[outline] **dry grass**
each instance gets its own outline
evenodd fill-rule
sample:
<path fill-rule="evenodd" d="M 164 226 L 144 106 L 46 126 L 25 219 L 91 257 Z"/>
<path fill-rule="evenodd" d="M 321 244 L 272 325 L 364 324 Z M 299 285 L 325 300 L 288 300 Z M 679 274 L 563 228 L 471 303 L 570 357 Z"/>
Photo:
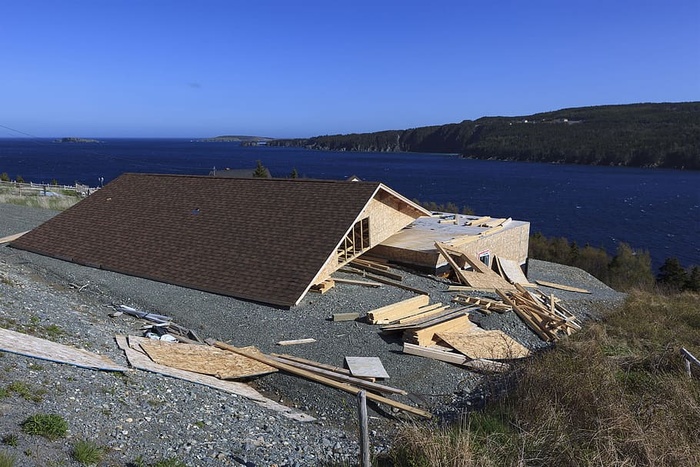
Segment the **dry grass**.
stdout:
<path fill-rule="evenodd" d="M 29 196 L 4 193 L 0 193 L 0 203 L 7 204 L 13 204 L 23 206 L 39 208 L 62 211 L 76 204 L 81 198 L 74 196 Z"/>
<path fill-rule="evenodd" d="M 429 429 L 407 428 L 395 443 L 394 465 L 432 466 L 437 465 L 472 466 L 492 465 L 531 466 L 673 466 L 700 465 L 700 452 L 697 448 L 697 437 L 700 432 L 700 370 L 692 379 L 687 376 L 679 350 L 682 345 L 696 355 L 700 355 L 700 297 L 696 294 L 661 296 L 649 293 L 633 292 L 622 308 L 610 313 L 603 322 L 594 324 L 556 347 L 531 359 L 517 374 L 515 387 L 506 397 L 490 403 L 484 411 L 469 413 L 468 424 L 429 434 Z M 426 459 L 442 459 L 436 464 Z"/>

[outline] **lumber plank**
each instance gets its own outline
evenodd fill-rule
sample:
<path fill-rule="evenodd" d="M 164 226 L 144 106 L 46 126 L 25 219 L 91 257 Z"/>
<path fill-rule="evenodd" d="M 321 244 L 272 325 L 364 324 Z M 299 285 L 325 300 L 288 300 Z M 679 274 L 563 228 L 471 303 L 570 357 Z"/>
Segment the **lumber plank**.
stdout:
<path fill-rule="evenodd" d="M 403 323 L 389 324 L 381 326 L 381 331 L 390 331 L 405 330 L 420 329 L 444 322 L 454 318 L 466 315 L 477 307 L 458 307 L 460 308 L 448 309 L 431 316 L 420 318 Z"/>
<path fill-rule="evenodd" d="M 431 326 L 415 330 L 410 330 L 404 331 L 403 339 L 407 342 L 425 346 L 436 342 L 436 334 L 445 331 L 466 331 L 475 329 L 479 329 L 476 325 L 470 321 L 468 315 L 463 315 Z"/>
<path fill-rule="evenodd" d="M 84 350 L 61 344 L 22 333 L 0 328 L 0 350 L 25 356 L 54 362 L 67 364 L 83 368 L 106 371 L 126 371 L 127 368 L 117 364 L 109 358 Z"/>
<path fill-rule="evenodd" d="M 563 290 L 566 291 L 582 293 L 588 294 L 592 293 L 589 290 L 555 283 L 541 280 L 535 280 L 536 284 L 546 287 Z"/>
<path fill-rule="evenodd" d="M 454 364 L 461 365 L 467 361 L 467 357 L 461 354 L 450 351 L 440 350 L 430 347 L 421 346 L 413 344 L 404 341 L 403 348 L 403 353 L 429 358 Z"/>
<path fill-rule="evenodd" d="M 446 260 L 453 270 L 459 281 L 465 285 L 469 286 L 470 285 L 463 275 L 462 270 L 459 266 L 454 260 L 451 255 L 444 247 L 441 243 L 435 241 L 435 246 L 440 253 Z"/>
<path fill-rule="evenodd" d="M 376 392 L 394 394 L 407 395 L 406 391 L 388 386 L 372 382 L 353 375 L 349 375 L 321 368 L 317 366 L 286 359 L 287 358 L 270 356 L 272 360 L 327 377 L 335 380 L 352 384 L 372 390 Z"/>
<path fill-rule="evenodd" d="M 446 292 L 463 292 L 467 291 L 472 292 L 495 293 L 496 288 L 492 287 L 486 288 L 482 288 L 469 286 L 457 285 L 449 285 Z"/>
<path fill-rule="evenodd" d="M 511 306 L 516 314 L 525 322 L 525 324 L 543 340 L 549 343 L 553 338 L 541 328 L 529 315 L 520 310 L 516 304 L 510 299 L 504 291 L 497 289 L 496 292 L 503 300 L 507 304 Z"/>
<path fill-rule="evenodd" d="M 294 345 L 312 343 L 317 341 L 313 338 L 301 338 L 303 339 L 285 340 L 279 341 L 278 340 L 277 345 L 283 346 Z"/>
<path fill-rule="evenodd" d="M 393 286 L 399 288 L 413 292 L 417 294 L 424 295 L 430 295 L 427 291 L 392 281 L 379 277 L 367 275 L 365 277 L 370 280 Z"/>
<path fill-rule="evenodd" d="M 371 272 L 373 274 L 386 277 L 393 280 L 399 281 L 403 281 L 403 276 L 381 269 L 370 266 L 365 265 L 351 262 L 348 266 L 353 268 L 362 270 L 367 272 Z"/>
<path fill-rule="evenodd" d="M 401 318 L 405 314 L 409 313 L 414 310 L 429 303 L 429 295 L 418 295 L 408 299 L 394 303 L 372 310 L 367 313 L 368 323 L 373 324 L 382 319 L 388 319 L 388 320 Z"/>
<path fill-rule="evenodd" d="M 376 287 L 381 287 L 382 284 L 378 282 L 358 280 L 353 279 L 337 278 L 332 279 L 337 283 L 339 283 L 369 287 L 378 288 Z"/>
<path fill-rule="evenodd" d="M 249 354 L 233 346 L 220 342 L 215 342 L 214 346 L 233 352 L 242 354 L 251 358 L 257 359 L 262 362 L 276 367 L 280 370 L 344 391 L 356 395 L 360 390 L 358 387 L 318 375 L 311 372 L 282 363 L 274 361 L 263 354 Z M 370 393 L 367 393 L 367 398 L 376 402 L 382 403 L 413 414 L 427 418 L 432 418 L 432 414 L 424 410 L 401 403 L 385 397 Z"/>
<path fill-rule="evenodd" d="M 332 320 L 335 321 L 353 321 L 359 318 L 359 313 L 355 312 L 349 312 L 347 313 L 336 313 L 332 315 Z"/>
<path fill-rule="evenodd" d="M 432 312 L 439 312 L 439 310 L 449 308 L 441 303 L 436 303 L 434 304 L 430 304 L 408 311 L 400 316 L 396 318 L 391 319 L 383 318 L 377 321 L 373 324 L 377 324 L 381 325 L 399 323 L 408 320 L 413 317 L 426 314 L 430 314 Z"/>

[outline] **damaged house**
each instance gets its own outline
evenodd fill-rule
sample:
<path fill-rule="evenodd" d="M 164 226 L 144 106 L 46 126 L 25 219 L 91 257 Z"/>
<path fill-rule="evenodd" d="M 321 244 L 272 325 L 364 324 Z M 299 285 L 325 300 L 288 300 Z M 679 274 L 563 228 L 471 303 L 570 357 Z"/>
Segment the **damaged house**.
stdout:
<path fill-rule="evenodd" d="M 243 179 L 218 177 L 139 174 L 123 174 L 87 198 L 14 241 L 13 247 L 88 266 L 200 290 L 283 307 L 290 307 L 299 303 L 311 286 L 324 280 L 340 267 L 429 212 L 381 183 L 279 179 Z"/>
<path fill-rule="evenodd" d="M 322 282 L 350 261 L 365 253 L 429 273 L 439 273 L 447 269 L 447 262 L 434 245 L 439 242 L 470 255 L 495 268 L 493 258 L 497 256 L 521 267 L 526 264 L 529 223 L 516 221 L 449 214 L 435 215 L 379 182 L 363 182 L 141 174 L 128 173 L 119 177 L 87 198 L 14 241 L 13 247 L 87 266 L 280 307 L 290 307 L 298 304 L 313 286 Z"/>

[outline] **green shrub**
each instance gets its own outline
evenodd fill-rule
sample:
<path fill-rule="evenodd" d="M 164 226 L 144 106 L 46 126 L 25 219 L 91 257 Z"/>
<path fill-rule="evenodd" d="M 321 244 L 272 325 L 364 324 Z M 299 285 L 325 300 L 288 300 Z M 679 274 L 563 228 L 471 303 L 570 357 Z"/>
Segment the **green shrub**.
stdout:
<path fill-rule="evenodd" d="M 59 415 L 53 414 L 36 414 L 26 419 L 21 425 L 24 432 L 31 435 L 37 435 L 42 436 L 50 440 L 54 440 L 65 436 L 68 429 L 68 425 L 64 418 Z"/>
<path fill-rule="evenodd" d="M 72 455 L 73 459 L 83 465 L 87 465 L 96 464 L 100 462 L 104 456 L 105 452 L 104 448 L 92 441 L 80 440 L 73 445 Z"/>

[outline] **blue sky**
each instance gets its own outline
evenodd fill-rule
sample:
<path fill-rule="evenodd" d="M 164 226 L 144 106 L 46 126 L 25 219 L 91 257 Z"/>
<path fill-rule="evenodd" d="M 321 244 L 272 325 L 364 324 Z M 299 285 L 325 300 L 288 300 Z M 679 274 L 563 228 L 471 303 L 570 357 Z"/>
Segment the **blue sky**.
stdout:
<path fill-rule="evenodd" d="M 34 136 L 153 137 L 202 137 L 229 134 L 295 137 L 408 128 L 500 115 L 515 116 L 569 107 L 642 102 L 700 101 L 700 4 L 699 0 L 619 1 L 389 1 L 341 0 L 311 1 L 45 0 L 5 0 L 0 7 L 0 137 Z"/>

